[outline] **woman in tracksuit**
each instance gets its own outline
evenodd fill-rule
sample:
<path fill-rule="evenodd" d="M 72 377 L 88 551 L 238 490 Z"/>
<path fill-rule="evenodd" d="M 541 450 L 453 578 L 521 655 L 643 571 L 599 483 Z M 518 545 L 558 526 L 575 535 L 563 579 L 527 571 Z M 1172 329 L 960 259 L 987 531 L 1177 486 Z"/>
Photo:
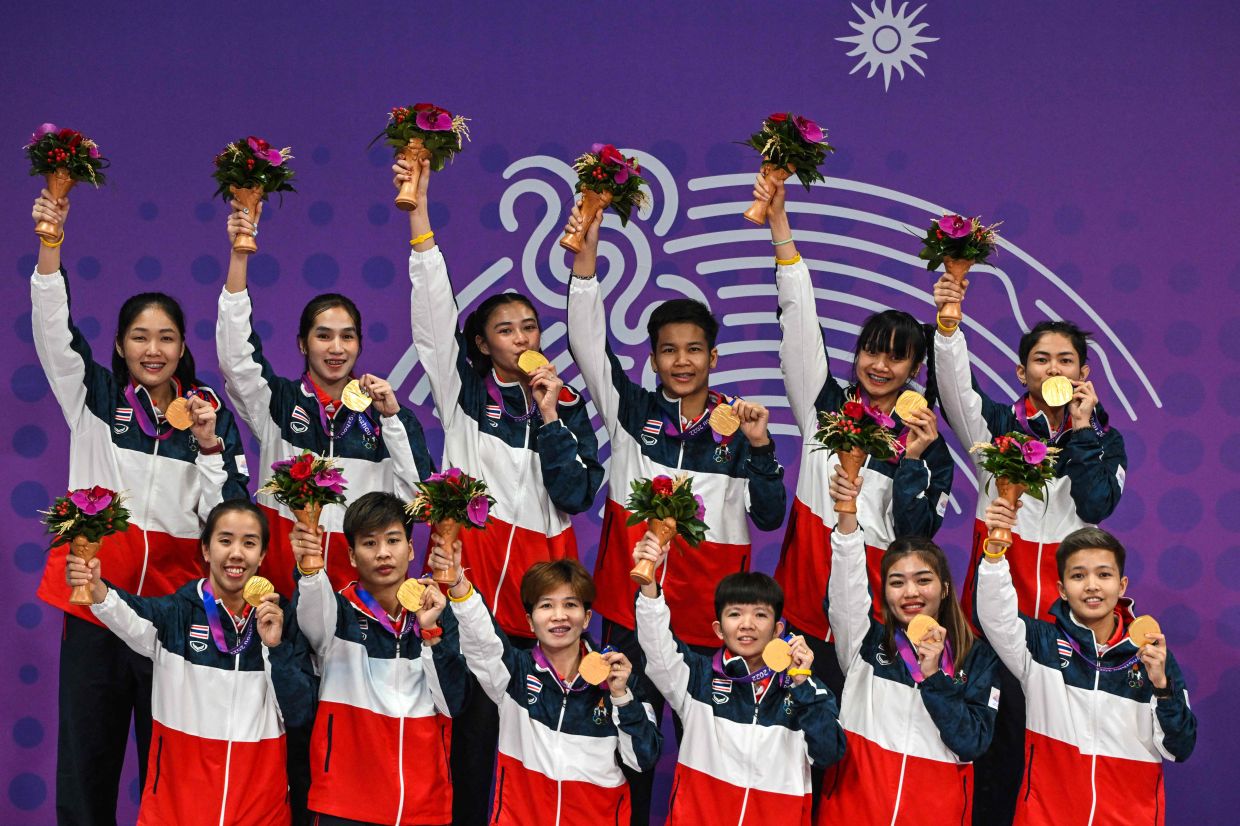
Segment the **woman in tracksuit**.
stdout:
<path fill-rule="evenodd" d="M 349 298 L 336 293 L 313 297 L 301 313 L 297 341 L 306 362 L 303 374 L 295 378 L 279 377 L 263 353 L 261 340 L 253 330 L 247 280 L 248 256 L 232 251 L 226 285 L 219 300 L 215 343 L 228 397 L 260 444 L 260 478 L 269 476 L 272 463 L 305 451 L 335 459 L 347 482 L 346 504 L 324 506 L 320 523 L 325 532 L 323 561 L 334 589 L 342 588 L 355 578 L 340 525 L 348 503 L 371 491 L 391 492 L 407 501 L 413 497 L 416 483 L 434 471 L 421 424 L 411 411 L 401 407 L 388 381 L 368 373 L 357 378 L 373 403 L 361 413 L 343 406 L 342 389 L 354 378 L 354 368 L 362 350 L 361 312 Z M 261 571 L 286 597 L 292 595 L 294 562 L 288 539 L 295 518 L 269 494 L 259 494 L 257 501 L 272 522 L 272 546 Z M 235 202 L 227 224 L 230 241 L 239 233 L 257 234 L 259 214 L 251 215 Z"/>
<path fill-rule="evenodd" d="M 223 499 L 247 497 L 245 460 L 234 419 L 211 388 L 197 384 L 192 357 L 185 343 L 185 317 L 176 301 L 160 292 L 131 296 L 121 307 L 110 370 L 94 361 L 89 346 L 71 318 L 67 275 L 60 261 L 69 199 L 53 200 L 46 189 L 32 207 L 34 219 L 49 221 L 62 230 L 59 242 L 41 242 L 36 270 L 31 279 L 32 329 L 36 351 L 70 429 L 69 488 L 101 486 L 128 494 L 129 530 L 105 538 L 99 556 L 117 587 L 144 597 L 167 595 L 202 573 L 197 537 L 208 512 Z M 86 606 L 71 606 L 65 578 L 65 544 L 52 549 L 37 595 L 66 614 L 61 644 L 57 768 L 57 808 L 60 818 L 77 823 L 113 823 L 131 715 L 136 733 L 140 778 L 144 778 L 151 725 L 151 666 L 105 630 Z M 188 431 L 175 430 L 162 413 L 178 397 L 186 398 L 192 423 Z"/>
<path fill-rule="evenodd" d="M 803 634 L 815 652 L 815 674 L 840 693 L 844 676 L 835 667 L 840 661 L 825 643 L 834 640 L 821 604 L 831 569 L 830 538 L 838 520 L 828 486 L 840 462 L 833 451 L 823 450 L 813 438 L 822 413 L 840 411 L 850 399 L 874 406 L 892 417 L 894 434 L 904 450 L 898 458 L 867 461 L 859 476 L 866 481 L 856 502 L 858 520 L 864 539 L 874 618 L 882 615 L 880 563 L 886 548 L 899 536 L 933 537 L 941 524 L 953 480 L 953 463 L 932 410 L 924 408 L 904 421 L 892 411 L 896 401 L 916 376 L 928 350 L 924 328 L 908 313 L 889 309 L 869 316 L 857 337 L 853 358 L 854 383 L 845 388 L 832 376 L 809 269 L 796 250 L 786 210 L 784 182 L 776 182 L 771 190 L 760 175 L 755 185 L 755 197 L 770 198 L 769 218 L 776 260 L 776 279 L 782 336 L 780 358 L 790 404 L 802 437 L 800 473 L 779 563 L 774 574 L 787 593 L 785 611 L 791 632 Z"/>
<path fill-rule="evenodd" d="M 541 330 L 535 308 L 527 298 L 513 293 L 496 293 L 485 300 L 459 329 L 459 313 L 443 255 L 435 243 L 428 215 L 429 166 L 423 166 L 416 209 L 410 212 L 411 250 L 409 262 L 413 340 L 426 373 L 444 432 L 444 464 L 485 480 L 495 500 L 486 529 L 462 531 L 463 559 L 472 580 L 506 635 L 520 648 L 533 644 L 518 586 L 530 564 L 578 556 L 570 514 L 584 512 L 592 505 L 605 473 L 597 458 L 597 443 L 583 397 L 564 385 L 552 364 L 541 366 L 527 375 L 517 364 L 524 351 L 539 352 Z M 454 801 L 454 822 L 472 825 L 486 821 L 486 786 L 490 777 L 499 725 L 495 707 L 478 691 L 465 711 L 454 720 L 454 745 L 469 741 L 474 745 L 453 748 L 453 774 L 458 785 Z M 394 167 L 397 185 L 407 177 L 405 161 Z"/>
<path fill-rule="evenodd" d="M 882 621 L 871 616 L 872 588 L 867 571 L 865 542 L 855 514 L 841 514 L 831 537 L 833 556 L 826 608 L 836 640 L 835 650 L 846 679 L 839 720 L 848 733 L 848 750 L 843 760 L 826 773 L 817 823 L 970 823 L 974 761 L 990 743 L 999 700 L 997 656 L 986 642 L 975 639 L 958 603 L 945 555 L 931 540 L 919 537 L 898 538 L 882 556 Z M 920 613 L 933 618 L 939 626 L 913 640 L 908 633 L 910 621 Z M 837 475 L 831 482 L 835 499 L 854 499 L 860 490 Z"/>

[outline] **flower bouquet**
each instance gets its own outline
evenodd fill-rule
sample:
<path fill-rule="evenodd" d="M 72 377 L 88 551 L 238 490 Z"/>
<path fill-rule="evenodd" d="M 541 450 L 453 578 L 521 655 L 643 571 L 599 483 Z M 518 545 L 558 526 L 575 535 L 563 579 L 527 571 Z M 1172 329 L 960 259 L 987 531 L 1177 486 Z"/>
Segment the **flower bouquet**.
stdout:
<path fill-rule="evenodd" d="M 892 431 L 895 423 L 889 415 L 853 397 L 846 401 L 839 412 L 821 412 L 820 426 L 813 436 L 821 445 L 814 450 L 828 449 L 835 452 L 845 475 L 850 480 L 856 480 L 868 455 L 883 461 L 898 455 L 904 450 Z M 856 500 L 837 501 L 833 509 L 838 513 L 856 513 Z"/>
<path fill-rule="evenodd" d="M 934 271 L 942 264 L 946 272 L 958 286 L 962 284 L 969 269 L 974 263 L 984 263 L 997 246 L 997 223 L 987 226 L 982 224 L 979 217 L 967 218 L 954 214 L 945 214 L 940 218 L 934 219 L 926 232 L 919 258 L 927 260 L 927 271 Z M 952 302 L 943 306 L 938 315 L 938 320 L 944 327 L 953 328 L 963 319 L 959 303 Z"/>
<path fill-rule="evenodd" d="M 816 123 L 806 118 L 789 113 L 773 113 L 764 120 L 761 130 L 742 143 L 759 151 L 763 159 L 761 170 L 766 181 L 784 181 L 794 173 L 808 191 L 813 182 L 825 180 L 818 167 L 824 162 L 827 152 L 833 152 L 834 148 L 826 142 L 826 132 Z M 765 224 L 769 201 L 759 199 L 743 214 L 746 219 L 760 226 Z"/>
<path fill-rule="evenodd" d="M 582 227 L 577 233 L 566 233 L 559 243 L 561 247 L 574 253 L 580 252 L 587 228 L 591 225 L 598 213 L 610 206 L 620 218 L 622 225 L 627 225 L 633 208 L 643 206 L 647 195 L 640 189 L 645 182 L 639 175 L 640 169 L 635 157 L 626 159 L 614 145 L 595 143 L 590 151 L 578 157 L 573 166 L 578 175 L 575 191 L 582 195 Z"/>
<path fill-rule="evenodd" d="M 994 437 L 992 442 L 977 442 L 969 450 L 980 457 L 979 466 L 994 478 L 999 496 L 1014 507 L 1024 493 L 1038 500 L 1043 500 L 1046 483 L 1055 476 L 1056 455 L 1061 451 L 1032 436 L 1019 432 Z M 990 529 L 984 548 L 993 553 L 1001 553 L 1011 546 L 1012 540 L 1011 530 L 1005 528 Z M 989 481 L 986 488 L 989 494 Z M 998 550 L 990 551 L 992 546 Z"/>
<path fill-rule="evenodd" d="M 99 486 L 93 488 L 73 490 L 56 499 L 44 514 L 43 522 L 54 537 L 51 547 L 68 543 L 70 553 L 88 562 L 98 554 L 103 537 L 125 531 L 128 527 L 129 512 L 124 506 L 125 495 Z M 70 603 L 76 605 L 89 605 L 93 603 L 90 586 L 84 585 L 72 588 Z"/>
<path fill-rule="evenodd" d="M 487 525 L 489 510 L 496 500 L 490 496 L 485 482 L 468 475 L 454 467 L 432 475 L 417 485 L 418 493 L 406 507 L 407 513 L 416 521 L 432 524 L 432 531 L 440 537 L 449 553 L 462 528 L 483 529 Z M 433 575 L 437 583 L 452 585 L 459 578 L 460 572 L 452 568 L 444 571 L 436 570 Z"/>
<path fill-rule="evenodd" d="M 662 474 L 651 479 L 636 479 L 631 482 L 631 491 L 626 507 L 631 513 L 625 524 L 633 526 L 645 521 L 650 531 L 655 534 L 660 545 L 665 545 L 677 535 L 681 536 L 689 545 L 695 547 L 703 541 L 708 526 L 703 522 L 705 507 L 702 497 L 692 493 L 692 480 L 686 472 L 673 478 Z M 643 559 L 630 573 L 630 578 L 643 586 L 654 581 L 655 569 L 654 563 Z"/>
<path fill-rule="evenodd" d="M 215 170 L 213 174 L 218 186 L 215 194 L 227 201 L 233 197 L 248 210 L 251 216 L 256 216 L 258 204 L 274 192 L 296 191 L 289 182 L 294 176 L 293 170 L 286 165 L 292 157 L 291 148 L 275 149 L 266 141 L 253 135 L 230 143 L 214 158 Z M 253 236 L 238 234 L 233 241 L 233 252 L 252 254 L 258 250 Z"/>
<path fill-rule="evenodd" d="M 31 135 L 30 142 L 24 147 L 31 162 L 30 175 L 45 175 L 47 188 L 53 199 L 63 198 L 78 181 L 90 181 L 96 188 L 105 180 L 101 170 L 109 165 L 108 159 L 103 158 L 95 142 L 76 131 L 68 128 L 58 129 L 54 124 L 44 123 Z M 55 226 L 45 221 L 38 221 L 35 227 L 35 233 L 47 242 L 56 242 L 61 237 Z"/>
<path fill-rule="evenodd" d="M 403 211 L 413 211 L 418 206 L 416 197 L 421 175 L 420 161 L 429 157 L 431 171 L 440 171 L 463 147 L 463 139 L 469 140 L 468 119 L 429 103 L 419 103 L 409 107 L 396 107 L 389 111 L 389 123 L 370 143 L 385 137 L 387 144 L 396 149 L 396 158 L 406 160 L 410 166 L 411 178 L 402 184 L 395 199 L 396 206 Z"/>
<path fill-rule="evenodd" d="M 257 492 L 270 495 L 279 503 L 289 508 L 298 522 L 318 534 L 322 507 L 327 504 L 345 504 L 344 491 L 347 483 L 333 460 L 319 457 L 309 451 L 292 458 L 275 462 L 271 467 L 273 475 Z M 303 572 L 312 573 L 322 569 L 324 560 L 320 553 L 304 555 L 299 566 Z"/>

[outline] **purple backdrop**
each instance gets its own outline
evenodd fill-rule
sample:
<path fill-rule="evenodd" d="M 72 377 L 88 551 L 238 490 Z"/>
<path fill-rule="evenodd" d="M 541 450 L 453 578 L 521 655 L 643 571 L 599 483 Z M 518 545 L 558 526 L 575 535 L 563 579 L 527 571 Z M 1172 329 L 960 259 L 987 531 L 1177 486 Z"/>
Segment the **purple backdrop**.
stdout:
<path fill-rule="evenodd" d="M 7 437 L 1 440 L 4 543 L 0 545 L 0 822 L 53 822 L 58 615 L 33 598 L 46 550 L 35 515 L 66 483 L 66 431 L 32 347 L 27 283 L 37 249 L 28 214 L 38 183 L 26 177 L 18 148 L 33 127 L 47 120 L 87 131 L 112 159 L 111 182 L 103 191 L 77 190 L 65 247 L 79 326 L 105 357 L 122 299 L 153 287 L 181 297 L 189 316 L 189 340 L 205 378 L 215 384 L 212 327 L 227 259 L 223 204 L 211 201 L 210 160 L 224 143 L 245 132 L 294 146 L 299 192 L 268 213 L 251 273 L 257 323 L 279 370 L 295 372 L 295 316 L 307 297 L 329 288 L 349 292 L 365 312 L 365 370 L 390 373 L 440 443 L 408 332 L 405 217 L 392 208 L 388 150 L 365 148 L 391 106 L 429 99 L 472 117 L 473 144 L 432 183 L 433 221 L 465 306 L 492 288 L 521 288 L 545 303 L 546 345 L 567 377 L 577 378 L 563 351 L 564 260 L 553 244 L 569 192 L 566 162 L 594 141 L 607 140 L 640 154 L 652 180 L 653 212 L 606 236 L 613 340 L 624 355 L 642 358 L 641 325 L 652 303 L 680 294 L 703 296 L 725 321 L 719 384 L 772 405 L 785 462 L 797 454 L 778 369 L 769 243 L 739 218 L 756 158 L 737 144 L 770 110 L 793 108 L 823 121 L 839 150 L 828 162 L 828 186 L 796 192 L 794 228 L 814 268 L 835 369 L 843 373 L 856 324 L 877 305 L 892 305 L 929 317 L 931 276 L 920 269 L 905 221 L 919 226 L 940 206 L 1002 220 L 1006 245 L 993 267 L 975 270 L 970 337 L 985 388 L 1002 396 L 1014 386 L 1012 348 L 1020 331 L 1048 314 L 1074 318 L 1099 331 L 1094 377 L 1130 452 L 1128 489 L 1109 526 L 1130 544 L 1131 594 L 1160 619 L 1187 674 L 1202 727 L 1193 761 L 1167 770 L 1170 823 L 1211 822 L 1240 803 L 1236 784 L 1213 782 L 1240 760 L 1240 724 L 1227 711 L 1240 676 L 1240 348 L 1240 258 L 1231 239 L 1240 218 L 1235 205 L 1239 11 L 1235 4 L 935 2 L 923 7 L 852 7 L 844 3 L 722 4 L 614 3 L 370 4 L 216 3 L 204 11 L 133 4 L 128 10 L 74 2 L 10 10 L 2 96 L 10 158 L 2 186 L 10 279 L 0 317 Z M 953 509 L 939 536 L 960 569 L 975 490 L 968 474 L 958 469 Z M 598 515 L 577 521 L 583 556 L 592 558 Z M 778 538 L 761 536 L 758 564 L 774 567 Z M 122 813 L 132 819 L 137 784 L 130 784 Z"/>

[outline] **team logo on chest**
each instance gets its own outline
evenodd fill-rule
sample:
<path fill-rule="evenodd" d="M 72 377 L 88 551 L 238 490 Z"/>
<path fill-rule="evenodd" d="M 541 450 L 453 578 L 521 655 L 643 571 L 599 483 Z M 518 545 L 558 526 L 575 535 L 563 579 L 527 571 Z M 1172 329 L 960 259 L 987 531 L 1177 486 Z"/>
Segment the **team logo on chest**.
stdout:
<path fill-rule="evenodd" d="M 485 414 L 488 420 L 488 424 L 492 427 L 498 427 L 499 422 L 502 417 L 502 409 L 498 404 L 488 403 L 485 407 Z"/>
<path fill-rule="evenodd" d="M 307 412 L 299 405 L 295 405 L 290 415 L 290 428 L 294 433 L 303 434 L 308 430 L 310 421 Z"/>
<path fill-rule="evenodd" d="M 732 683 L 729 679 L 716 678 L 712 680 L 712 699 L 715 704 L 723 704 L 729 701 L 732 688 Z"/>
<path fill-rule="evenodd" d="M 527 699 L 527 704 L 532 705 L 536 703 L 543 686 L 542 682 L 535 675 L 531 674 L 526 677 L 526 686 L 528 694 Z"/>
<path fill-rule="evenodd" d="M 600 698 L 597 705 L 593 711 L 593 723 L 597 726 L 603 725 L 607 718 L 607 714 L 604 699 Z"/>
<path fill-rule="evenodd" d="M 1061 638 L 1057 638 L 1057 647 L 1060 658 L 1060 669 L 1067 669 L 1073 655 L 1073 650 L 1069 642 Z"/>
<path fill-rule="evenodd" d="M 118 436 L 128 431 L 128 425 L 132 420 L 132 408 L 124 407 L 118 407 L 115 412 L 113 430 Z"/>
<path fill-rule="evenodd" d="M 209 639 L 209 627 L 204 624 L 194 624 L 190 626 L 190 630 L 188 635 L 190 648 L 196 652 L 201 653 L 205 651 L 207 647 L 206 640 Z"/>
<path fill-rule="evenodd" d="M 664 424 L 661 419 L 648 419 L 642 430 L 641 440 L 647 445 L 652 446 L 656 444 L 659 436 L 662 432 Z"/>

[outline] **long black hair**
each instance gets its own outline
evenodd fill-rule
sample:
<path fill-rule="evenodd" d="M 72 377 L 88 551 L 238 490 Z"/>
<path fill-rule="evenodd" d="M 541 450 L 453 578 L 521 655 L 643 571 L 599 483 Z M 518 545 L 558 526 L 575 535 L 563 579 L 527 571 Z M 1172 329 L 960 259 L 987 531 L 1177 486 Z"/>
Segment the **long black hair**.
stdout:
<path fill-rule="evenodd" d="M 864 324 L 858 336 L 854 352 L 854 382 L 856 382 L 855 368 L 861 352 L 885 353 L 899 359 L 909 359 L 912 363 L 910 379 L 914 376 L 923 362 L 927 364 L 927 378 L 924 395 L 930 407 L 935 405 L 937 398 L 937 386 L 934 369 L 932 339 L 935 326 L 922 324 L 910 314 L 899 310 L 889 309 L 871 315 Z"/>
<path fill-rule="evenodd" d="M 515 303 L 524 304 L 532 313 L 541 330 L 541 323 L 537 309 L 531 300 L 523 294 L 512 292 L 500 292 L 487 297 L 466 319 L 463 326 L 462 334 L 465 339 L 466 354 L 474 370 L 479 374 L 485 376 L 492 368 L 491 357 L 481 351 L 476 342 L 477 338 L 486 338 L 486 327 L 492 314 L 502 306 Z"/>
<path fill-rule="evenodd" d="M 148 292 L 133 295 L 123 303 L 118 314 L 115 344 L 124 350 L 124 337 L 142 312 L 151 307 L 161 310 L 172 320 L 182 339 L 183 351 L 173 374 L 183 387 L 187 389 L 197 384 L 194 361 L 186 339 L 186 328 L 183 310 L 176 300 L 163 292 Z M 114 346 L 112 357 L 112 371 L 118 383 L 126 383 L 132 378 L 124 357 Z"/>
<path fill-rule="evenodd" d="M 351 319 L 356 330 L 360 354 L 362 342 L 362 321 L 360 311 L 353 301 L 346 296 L 336 293 L 325 293 L 312 298 L 304 307 L 300 317 L 297 337 L 299 344 L 303 350 L 307 350 L 306 342 L 314 325 L 314 321 L 320 313 L 338 307 L 344 309 Z M 304 370 L 309 370 L 308 351 L 304 359 Z"/>

